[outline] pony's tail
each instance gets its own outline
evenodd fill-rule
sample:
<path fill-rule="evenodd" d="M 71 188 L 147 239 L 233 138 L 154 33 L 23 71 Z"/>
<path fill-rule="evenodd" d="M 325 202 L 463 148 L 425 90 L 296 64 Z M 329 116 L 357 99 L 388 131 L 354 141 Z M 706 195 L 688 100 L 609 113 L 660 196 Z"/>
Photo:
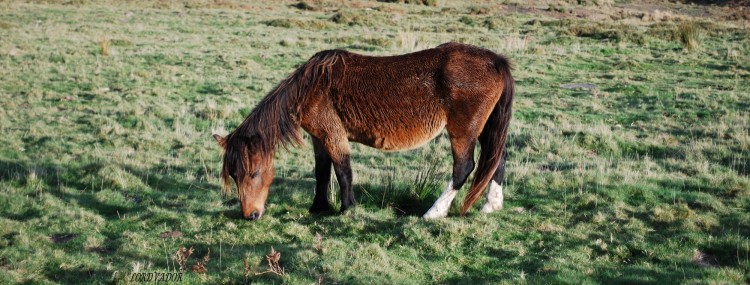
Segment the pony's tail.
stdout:
<path fill-rule="evenodd" d="M 502 56 L 498 56 L 494 61 L 495 67 L 502 78 L 503 89 L 501 97 L 491 113 L 487 121 L 479 138 L 479 142 L 481 147 L 477 170 L 471 187 L 467 195 L 459 213 L 463 216 L 482 195 L 498 167 L 503 155 L 505 147 L 508 127 L 511 118 L 512 108 L 512 104 L 515 88 L 515 83 L 511 73 L 511 66 L 508 60 Z"/>

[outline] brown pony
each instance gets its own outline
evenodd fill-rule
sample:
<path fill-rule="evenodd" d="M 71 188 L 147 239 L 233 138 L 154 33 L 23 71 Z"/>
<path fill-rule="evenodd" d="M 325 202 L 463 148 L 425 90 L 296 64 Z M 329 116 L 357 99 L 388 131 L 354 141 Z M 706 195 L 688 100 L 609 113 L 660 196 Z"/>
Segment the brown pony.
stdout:
<path fill-rule="evenodd" d="M 264 213 L 265 203 L 274 174 L 272 155 L 280 146 L 301 145 L 300 126 L 311 136 L 315 154 L 315 195 L 310 213 L 329 212 L 333 210 L 327 198 L 332 164 L 340 186 L 341 206 L 339 210 L 344 211 L 355 204 L 350 163 L 350 141 L 389 151 L 404 150 L 418 147 L 428 142 L 446 127 L 450 140 L 453 158 L 453 175 L 447 188 L 424 217 L 433 218 L 446 216 L 452 200 L 474 168 L 474 147 L 478 140 L 481 148 L 476 175 L 460 212 L 464 216 L 492 181 L 483 212 L 490 212 L 502 208 L 502 182 L 505 160 L 504 150 L 514 92 L 514 83 L 507 58 L 488 50 L 460 43 L 446 43 L 435 48 L 399 56 L 371 57 L 340 50 L 320 51 L 279 84 L 257 105 L 240 126 L 226 137 L 213 135 L 224 150 L 222 177 L 225 189 L 230 187 L 230 177 L 237 184 L 242 212 L 245 219 L 256 220 Z"/>

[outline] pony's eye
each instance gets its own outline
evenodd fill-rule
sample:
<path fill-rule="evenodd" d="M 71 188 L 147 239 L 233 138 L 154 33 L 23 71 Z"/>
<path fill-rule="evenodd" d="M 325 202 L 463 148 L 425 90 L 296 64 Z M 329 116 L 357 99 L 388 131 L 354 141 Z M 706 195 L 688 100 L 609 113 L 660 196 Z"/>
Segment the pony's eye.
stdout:
<path fill-rule="evenodd" d="M 256 170 L 256 171 L 252 173 L 251 178 L 254 179 L 259 175 L 259 170 Z"/>

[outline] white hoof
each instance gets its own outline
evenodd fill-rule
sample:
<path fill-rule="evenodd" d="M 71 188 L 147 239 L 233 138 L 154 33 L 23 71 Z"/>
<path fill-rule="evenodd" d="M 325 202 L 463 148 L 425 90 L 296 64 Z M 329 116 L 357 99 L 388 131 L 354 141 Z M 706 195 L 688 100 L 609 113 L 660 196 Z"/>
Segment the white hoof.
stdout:
<path fill-rule="evenodd" d="M 503 205 L 502 204 L 496 205 L 498 204 L 493 204 L 488 202 L 484 204 L 481 210 L 481 212 L 486 213 L 491 213 L 495 211 L 501 210 L 503 207 Z"/>
<path fill-rule="evenodd" d="M 442 212 L 437 211 L 433 211 L 432 207 L 428 212 L 423 215 L 423 218 L 428 219 L 432 219 L 443 218 L 447 216 L 447 210 Z"/>
<path fill-rule="evenodd" d="M 493 180 L 490 186 L 490 188 L 487 194 L 487 201 L 482 208 L 480 212 L 487 213 L 491 213 L 495 211 L 503 209 L 503 198 L 502 185 L 500 185 Z"/>

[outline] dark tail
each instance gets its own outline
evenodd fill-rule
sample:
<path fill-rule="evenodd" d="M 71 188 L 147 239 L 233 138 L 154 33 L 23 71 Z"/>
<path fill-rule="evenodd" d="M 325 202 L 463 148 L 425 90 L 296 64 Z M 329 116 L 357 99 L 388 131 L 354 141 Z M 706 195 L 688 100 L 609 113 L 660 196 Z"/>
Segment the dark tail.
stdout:
<path fill-rule="evenodd" d="M 508 60 L 499 55 L 495 62 L 495 66 L 502 78 L 503 90 L 502 94 L 486 123 L 479 138 L 479 142 L 481 147 L 477 170 L 471 187 L 465 199 L 460 212 L 462 217 L 480 197 L 484 192 L 492 178 L 502 158 L 505 148 L 508 126 L 511 119 L 512 107 L 512 102 L 514 94 L 515 84 L 514 80 L 511 74 L 511 66 Z"/>

